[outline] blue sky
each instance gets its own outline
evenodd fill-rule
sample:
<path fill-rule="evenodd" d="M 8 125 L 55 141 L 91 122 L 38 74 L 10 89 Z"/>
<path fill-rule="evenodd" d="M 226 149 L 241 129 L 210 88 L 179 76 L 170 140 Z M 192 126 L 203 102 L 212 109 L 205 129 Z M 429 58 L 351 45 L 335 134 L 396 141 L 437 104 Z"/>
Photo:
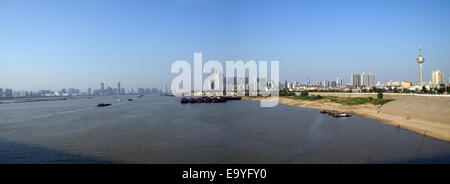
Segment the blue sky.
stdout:
<path fill-rule="evenodd" d="M 424 80 L 430 80 L 431 71 L 437 69 L 444 71 L 447 80 L 450 69 L 450 0 L 413 1 L 260 1 L 190 0 L 166 1 L 58 0 L 50 1 L 32 0 L 28 1 L 14 0 L 0 0 L 0 88 L 27 89 L 56 89 L 73 87 L 84 90 L 89 87 L 98 88 L 102 80 L 106 85 L 115 86 L 119 80 L 125 88 L 150 87 L 162 88 L 165 84 L 169 84 L 175 75 L 170 73 L 171 64 L 178 59 L 193 62 L 193 52 L 203 52 L 204 62 L 212 59 L 221 61 L 232 60 L 280 60 L 280 79 L 303 82 L 307 77 L 311 80 L 334 80 L 338 76 L 348 83 L 352 72 L 374 72 L 377 81 L 396 80 L 418 81 L 418 64 L 414 61 L 418 53 L 418 47 L 422 46 L 425 58 L 424 69 Z"/>

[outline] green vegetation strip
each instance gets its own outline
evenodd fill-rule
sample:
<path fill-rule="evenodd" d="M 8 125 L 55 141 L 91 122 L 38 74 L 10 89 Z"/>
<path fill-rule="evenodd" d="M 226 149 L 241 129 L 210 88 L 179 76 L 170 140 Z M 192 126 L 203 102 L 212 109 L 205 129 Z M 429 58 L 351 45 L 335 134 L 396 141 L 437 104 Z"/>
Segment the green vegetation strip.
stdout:
<path fill-rule="evenodd" d="M 315 96 L 317 95 L 313 95 L 311 96 L 294 96 L 290 97 L 291 99 L 298 100 L 304 100 L 313 101 L 317 100 L 324 99 L 324 97 L 319 95 Z"/>
<path fill-rule="evenodd" d="M 376 99 L 371 97 L 365 98 L 367 97 L 357 97 L 353 98 L 345 97 L 325 96 L 316 95 L 312 95 L 310 96 L 297 96 L 287 97 L 296 100 L 306 100 L 310 101 L 323 100 L 327 101 L 341 104 L 346 105 L 355 105 L 368 104 L 366 103 L 377 105 L 383 105 L 391 101 L 393 101 L 393 99 Z"/>
<path fill-rule="evenodd" d="M 345 105 L 357 105 L 371 103 L 369 104 L 379 105 L 383 105 L 391 101 L 393 101 L 393 99 L 375 99 L 370 97 L 368 98 L 361 97 L 358 97 L 354 98 L 333 98 L 329 100 L 332 102 L 339 103 Z"/>

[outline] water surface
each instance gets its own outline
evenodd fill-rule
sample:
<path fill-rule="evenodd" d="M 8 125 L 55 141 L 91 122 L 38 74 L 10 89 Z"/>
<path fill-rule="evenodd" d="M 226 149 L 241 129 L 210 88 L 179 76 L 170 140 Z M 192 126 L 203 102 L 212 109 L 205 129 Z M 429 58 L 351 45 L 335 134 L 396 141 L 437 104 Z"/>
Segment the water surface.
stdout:
<path fill-rule="evenodd" d="M 289 107 L 280 105 L 274 108 L 260 108 L 259 102 L 247 101 L 230 101 L 224 104 L 179 104 L 179 98 L 171 97 L 148 96 L 129 102 L 126 97 L 121 97 L 121 102 L 117 101 L 117 97 L 102 97 L 87 99 L 6 104 L 0 104 L 0 163 L 450 163 L 450 143 L 426 137 L 404 130 L 385 125 L 372 120 L 356 116 L 349 118 L 337 119 L 321 114 L 316 110 Z M 99 108 L 95 106 L 100 102 L 112 103 L 112 106 Z"/>

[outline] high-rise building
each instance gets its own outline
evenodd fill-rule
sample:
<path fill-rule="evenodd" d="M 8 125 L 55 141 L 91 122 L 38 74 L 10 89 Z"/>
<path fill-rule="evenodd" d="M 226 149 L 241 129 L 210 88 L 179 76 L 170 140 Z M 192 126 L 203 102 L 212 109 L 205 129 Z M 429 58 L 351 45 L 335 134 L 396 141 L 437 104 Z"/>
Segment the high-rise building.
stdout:
<path fill-rule="evenodd" d="M 355 73 L 353 73 L 351 78 L 352 80 L 352 86 L 355 87 L 360 87 L 361 85 L 361 78 L 359 74 Z"/>
<path fill-rule="evenodd" d="M 118 82 L 117 87 L 117 94 L 121 94 L 121 86 L 120 82 Z"/>
<path fill-rule="evenodd" d="M 223 75 L 219 70 L 214 77 L 214 91 L 218 92 L 222 92 L 224 89 L 224 79 Z"/>
<path fill-rule="evenodd" d="M 372 73 L 367 73 L 363 72 L 360 77 L 361 78 L 360 81 L 360 86 L 368 87 L 372 87 L 375 86 L 375 75 Z"/>
<path fill-rule="evenodd" d="M 101 84 L 101 90 L 100 88 L 101 92 L 101 95 L 104 95 L 105 93 L 104 83 L 102 81 Z"/>
<path fill-rule="evenodd" d="M 431 84 L 436 85 L 438 85 L 445 84 L 444 77 L 444 73 L 442 71 L 438 70 L 434 70 L 433 72 L 432 70 L 431 77 Z"/>
<path fill-rule="evenodd" d="M 5 93 L 4 91 L 5 95 L 5 97 L 8 98 L 12 98 L 13 96 L 13 90 L 11 89 L 5 89 Z"/>
<path fill-rule="evenodd" d="M 331 81 L 331 85 L 332 87 L 336 87 L 337 85 L 336 81 Z"/>
<path fill-rule="evenodd" d="M 361 86 L 367 87 L 368 85 L 369 87 L 369 75 L 364 72 L 363 72 L 360 77 L 361 77 L 360 82 L 361 82 Z"/>
<path fill-rule="evenodd" d="M 373 73 L 369 73 L 368 76 L 368 86 L 371 87 L 375 86 L 375 75 Z"/>
<path fill-rule="evenodd" d="M 79 95 L 79 90 L 77 89 L 72 88 L 68 88 L 68 91 L 67 92 L 69 96 Z"/>
<path fill-rule="evenodd" d="M 336 85 L 339 86 L 343 86 L 343 81 L 338 77 L 337 76 Z"/>
<path fill-rule="evenodd" d="M 287 85 L 288 85 L 286 80 L 284 80 L 282 86 L 284 87 L 282 88 L 286 90 L 287 89 Z"/>
<path fill-rule="evenodd" d="M 89 88 L 87 90 L 87 95 L 92 95 L 92 90 L 93 89 Z"/>
<path fill-rule="evenodd" d="M 323 82 L 324 87 L 329 87 L 330 85 L 329 81 L 328 80 L 324 80 L 324 84 Z"/>
<path fill-rule="evenodd" d="M 114 93 L 114 92 L 113 88 L 112 88 L 108 86 L 105 93 L 107 95 L 113 95 Z"/>
<path fill-rule="evenodd" d="M 322 82 L 321 81 L 317 81 L 316 84 L 316 86 L 322 86 Z"/>

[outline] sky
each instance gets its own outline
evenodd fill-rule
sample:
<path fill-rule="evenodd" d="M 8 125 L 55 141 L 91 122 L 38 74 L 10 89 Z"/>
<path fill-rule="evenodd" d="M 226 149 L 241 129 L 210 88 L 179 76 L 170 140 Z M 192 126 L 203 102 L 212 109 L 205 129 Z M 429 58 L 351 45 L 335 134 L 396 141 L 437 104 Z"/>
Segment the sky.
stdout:
<path fill-rule="evenodd" d="M 203 63 L 209 60 L 217 60 L 223 62 L 230 60 L 255 60 L 280 61 L 280 80 L 299 81 L 335 80 L 338 76 L 347 83 L 352 73 L 373 72 L 377 81 L 398 80 L 418 81 L 418 65 L 416 61 L 419 46 L 423 48 L 424 64 L 424 81 L 430 81 L 432 70 L 443 70 L 447 81 L 450 71 L 450 0 L 364 1 L 331 1 L 314 0 L 302 1 L 210 0 L 170 0 L 162 1 L 116 0 L 0 0 L 0 88 L 12 88 L 16 90 L 30 90 L 72 88 L 84 89 L 89 88 L 99 88 L 101 82 L 114 88 L 119 80 L 124 88 L 153 87 L 162 88 L 177 75 L 170 73 L 172 63 L 178 60 L 185 60 L 193 63 L 193 52 L 203 52 Z"/>

